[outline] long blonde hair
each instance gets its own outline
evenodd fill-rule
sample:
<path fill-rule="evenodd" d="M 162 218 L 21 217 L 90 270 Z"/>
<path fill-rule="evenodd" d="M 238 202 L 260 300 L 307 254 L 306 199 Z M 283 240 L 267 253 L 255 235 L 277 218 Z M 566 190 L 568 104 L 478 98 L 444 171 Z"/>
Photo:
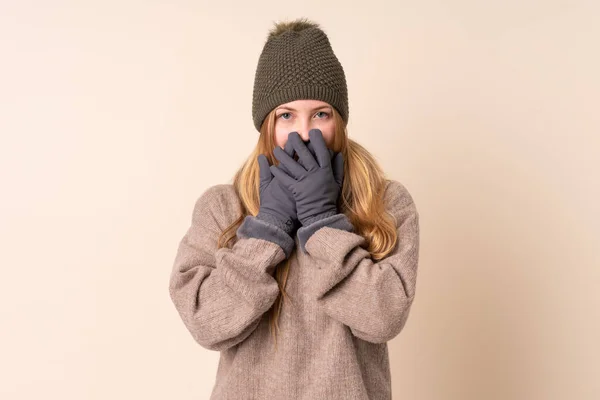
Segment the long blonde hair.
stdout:
<path fill-rule="evenodd" d="M 337 208 L 348 217 L 355 228 L 355 232 L 366 239 L 366 247 L 373 261 L 382 259 L 394 249 L 398 240 L 395 220 L 386 210 L 384 202 L 384 193 L 387 183 L 387 178 L 375 158 L 362 146 L 347 137 L 347 129 L 339 113 L 332 106 L 332 114 L 335 124 L 333 151 L 343 153 L 344 163 L 344 179 Z M 273 110 L 267 116 L 261 127 L 260 134 L 256 147 L 234 176 L 233 185 L 241 203 L 243 214 L 222 232 L 218 240 L 218 248 L 227 247 L 236 236 L 236 231 L 247 215 L 257 215 L 260 206 L 259 177 L 260 168 L 257 160 L 258 154 L 265 154 L 271 165 L 279 165 L 278 160 L 274 157 L 273 150 L 276 144 L 274 139 L 275 111 Z M 279 285 L 280 293 L 270 311 L 270 324 L 271 332 L 277 345 L 278 320 L 284 301 L 293 302 L 285 290 L 290 264 L 291 256 L 277 265 L 274 276 Z"/>

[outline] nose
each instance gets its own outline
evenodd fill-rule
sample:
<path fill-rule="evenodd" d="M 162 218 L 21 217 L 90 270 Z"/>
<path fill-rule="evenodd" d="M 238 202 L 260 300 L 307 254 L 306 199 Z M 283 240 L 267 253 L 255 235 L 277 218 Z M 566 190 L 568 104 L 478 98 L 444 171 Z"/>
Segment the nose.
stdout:
<path fill-rule="evenodd" d="M 309 142 L 309 131 L 313 128 L 312 123 L 312 122 L 309 117 L 309 120 L 303 119 L 298 123 L 296 127 L 296 131 L 305 143 Z"/>
<path fill-rule="evenodd" d="M 305 143 L 309 142 L 309 135 L 308 133 L 310 129 L 310 127 L 302 127 L 302 128 L 297 130 L 298 133 L 301 138 Z"/>
<path fill-rule="evenodd" d="M 308 133 L 304 133 L 300 135 L 300 136 L 305 144 L 309 142 L 309 140 Z"/>
<path fill-rule="evenodd" d="M 290 131 L 290 133 L 294 132 L 298 133 L 298 134 L 305 145 L 308 145 L 310 141 L 309 135 L 308 134 L 308 130 L 293 130 L 295 131 Z"/>

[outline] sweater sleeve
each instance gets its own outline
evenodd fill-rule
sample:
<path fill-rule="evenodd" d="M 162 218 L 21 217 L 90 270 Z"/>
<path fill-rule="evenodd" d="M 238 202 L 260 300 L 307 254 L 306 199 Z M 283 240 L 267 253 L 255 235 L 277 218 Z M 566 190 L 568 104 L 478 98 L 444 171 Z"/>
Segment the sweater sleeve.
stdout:
<path fill-rule="evenodd" d="M 314 223 L 320 225 L 319 230 L 309 226 L 299 228 L 315 232 L 310 235 L 306 244 L 306 252 L 315 259 L 315 280 L 311 293 L 320 308 L 331 317 L 348 326 L 352 333 L 363 340 L 375 343 L 385 343 L 398 335 L 405 325 L 415 295 L 419 247 L 419 215 L 412 197 L 400 182 L 390 181 L 386 193 L 388 209 L 396 219 L 398 242 L 392 253 L 375 263 L 371 258 L 368 251 L 361 246 L 366 244 L 366 240 L 361 236 L 353 232 L 352 224 L 344 214 L 338 214 L 328 218 L 332 223 L 328 226 L 326 219 Z"/>
<path fill-rule="evenodd" d="M 233 221 L 234 217 L 230 221 L 224 216 L 235 215 L 228 205 L 227 197 L 223 195 L 222 185 L 217 185 L 208 189 L 195 203 L 191 225 L 180 241 L 170 277 L 169 294 L 183 322 L 197 343 L 210 350 L 222 351 L 235 345 L 247 338 L 257 327 L 263 314 L 272 306 L 279 293 L 279 286 L 273 275 L 276 265 L 285 258 L 284 250 L 274 242 L 252 237 L 239 237 L 231 248 L 217 248 L 217 241 L 223 227 Z"/>

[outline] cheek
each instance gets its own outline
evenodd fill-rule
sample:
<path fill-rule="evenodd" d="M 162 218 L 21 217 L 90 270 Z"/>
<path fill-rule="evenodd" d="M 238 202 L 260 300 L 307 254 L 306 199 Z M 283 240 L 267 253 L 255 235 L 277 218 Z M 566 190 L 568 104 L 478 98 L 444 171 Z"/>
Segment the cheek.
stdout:
<path fill-rule="evenodd" d="M 275 128 L 274 136 L 275 144 L 283 148 L 284 144 L 287 139 L 287 134 L 285 130 L 280 128 Z"/>
<path fill-rule="evenodd" d="M 322 133 L 323 133 L 323 137 L 325 141 L 328 145 L 329 146 L 333 145 L 335 133 L 335 127 L 333 121 L 331 122 L 333 123 L 328 124 L 321 129 Z"/>

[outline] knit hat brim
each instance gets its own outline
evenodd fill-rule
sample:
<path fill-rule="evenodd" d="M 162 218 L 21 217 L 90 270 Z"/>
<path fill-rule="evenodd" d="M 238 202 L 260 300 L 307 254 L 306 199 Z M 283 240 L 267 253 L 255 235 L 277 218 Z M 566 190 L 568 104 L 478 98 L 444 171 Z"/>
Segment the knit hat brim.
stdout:
<path fill-rule="evenodd" d="M 254 121 L 255 127 L 259 132 L 263 122 L 266 117 L 272 110 L 281 105 L 292 101 L 304 99 L 318 100 L 326 102 L 334 107 L 344 121 L 347 120 L 347 109 L 340 109 L 334 105 L 344 103 L 343 99 L 339 92 L 335 91 L 323 86 L 310 86 L 304 85 L 296 87 L 285 88 L 270 94 L 267 98 L 263 99 L 256 111 Z"/>

